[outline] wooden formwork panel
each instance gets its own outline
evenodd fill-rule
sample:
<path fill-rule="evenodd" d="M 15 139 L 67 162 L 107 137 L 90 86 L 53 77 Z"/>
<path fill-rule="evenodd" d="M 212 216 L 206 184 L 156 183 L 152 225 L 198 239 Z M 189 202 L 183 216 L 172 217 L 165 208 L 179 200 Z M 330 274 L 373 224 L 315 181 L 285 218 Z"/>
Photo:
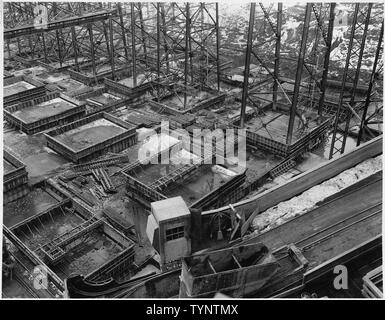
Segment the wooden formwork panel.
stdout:
<path fill-rule="evenodd" d="M 106 87 L 103 87 L 91 92 L 87 92 L 83 94 L 76 96 L 76 98 L 82 101 L 89 99 L 98 95 L 102 95 L 104 93 L 109 93 L 113 95 L 117 96 L 121 99 L 114 102 L 108 103 L 102 106 L 95 106 L 91 103 L 93 102 L 86 102 L 95 107 L 91 110 L 86 110 L 87 117 L 88 116 L 93 115 L 97 113 L 114 111 L 119 108 L 132 102 L 132 99 L 117 93 L 109 91 Z"/>
<path fill-rule="evenodd" d="M 13 179 L 3 183 L 3 192 L 13 192 L 11 191 L 23 185 L 28 183 L 28 181 L 27 172 L 21 172 L 23 173 L 19 176 L 14 178 Z"/>
<path fill-rule="evenodd" d="M 323 136 L 325 135 L 329 128 L 330 124 L 330 119 L 327 119 L 320 125 L 307 134 L 305 135 L 293 144 L 289 146 L 288 151 L 288 155 L 292 157 L 293 156 L 307 151 L 311 151 L 313 149 L 318 146 L 318 145 L 321 141 Z"/>
<path fill-rule="evenodd" d="M 25 184 L 14 188 L 7 191 L 4 190 L 3 195 L 3 203 L 6 204 L 10 202 L 14 201 L 22 197 L 23 197 L 29 193 L 29 188 L 28 184 Z"/>
<path fill-rule="evenodd" d="M 257 134 L 257 133 L 249 131 L 246 131 L 246 134 L 247 144 L 253 146 L 259 147 L 272 153 L 275 154 L 285 157 L 288 155 L 288 147 L 287 145 L 262 136 Z"/>
<path fill-rule="evenodd" d="M 30 84 L 34 86 L 34 88 L 28 89 L 21 92 L 16 93 L 4 96 L 4 106 L 8 106 L 25 101 L 31 100 L 45 95 L 46 91 L 44 84 L 29 77 L 24 76 L 20 76 L 16 77 L 11 77 L 4 80 L 3 87 L 17 83 L 22 81 Z"/>
<path fill-rule="evenodd" d="M 92 272 L 85 277 L 87 280 L 94 281 L 101 281 L 120 276 L 124 271 L 127 271 L 127 267 L 134 262 L 135 253 L 134 249 L 135 243 L 124 235 L 124 234 L 117 230 L 105 221 L 103 221 L 104 232 L 109 235 L 109 237 L 113 239 L 119 243 L 126 249 L 114 258 L 101 266 L 96 270 Z"/>
<path fill-rule="evenodd" d="M 274 154 L 279 155 L 285 157 L 292 157 L 297 155 L 311 150 L 318 146 L 322 139 L 322 138 L 326 133 L 330 125 L 330 119 L 327 119 L 320 125 L 314 129 L 310 132 L 306 134 L 294 143 L 290 145 L 285 144 L 263 136 L 251 131 L 246 131 L 247 143 L 249 145 L 255 146 L 268 151 Z"/>
<path fill-rule="evenodd" d="M 224 94 L 220 94 L 217 96 L 215 96 L 208 99 L 199 103 L 191 108 L 191 112 L 196 112 L 202 109 L 208 108 L 224 102 L 226 95 Z"/>
<path fill-rule="evenodd" d="M 20 129 L 28 134 L 34 134 L 41 131 L 51 128 L 57 125 L 62 125 L 68 122 L 73 121 L 79 119 L 83 115 L 85 111 L 85 104 L 64 95 L 55 92 L 50 94 L 49 94 L 30 101 L 25 102 L 5 108 L 4 112 L 4 116 L 7 121 L 14 126 Z M 13 116 L 15 112 L 20 110 L 29 108 L 54 99 L 59 98 L 69 103 L 74 105 L 75 107 L 55 115 L 50 116 L 33 122 L 27 123 L 16 116 Z"/>
<path fill-rule="evenodd" d="M 28 174 L 25 165 L 8 151 L 7 149 L 4 149 L 3 154 L 3 158 L 10 163 L 15 167 L 15 169 L 3 175 L 3 181 L 4 203 L 10 202 L 15 200 L 25 195 L 29 192 L 28 181 Z"/>
<path fill-rule="evenodd" d="M 110 278 L 120 277 L 119 276 L 126 271 L 128 267 L 134 262 L 134 249 L 130 248 L 122 252 L 119 256 L 108 262 L 102 266 L 98 269 L 89 274 L 84 278 L 89 281 L 98 282 L 111 279 Z"/>
<path fill-rule="evenodd" d="M 226 204 L 232 201 L 236 201 L 240 199 L 240 198 L 237 199 L 238 196 L 243 196 L 242 192 L 232 192 L 237 189 L 245 182 L 246 176 L 245 172 L 236 176 L 217 188 L 212 191 L 208 194 L 195 202 L 189 208 L 200 209 L 204 209 L 214 204 L 215 202 L 218 206 Z"/>
<path fill-rule="evenodd" d="M 148 201 L 148 205 L 149 203 L 157 201 L 167 199 L 167 197 L 144 184 L 137 180 L 127 175 L 126 174 L 127 180 L 127 191 L 132 193 L 133 194 L 140 196 L 143 200 Z"/>
<path fill-rule="evenodd" d="M 152 90 L 155 85 L 157 84 L 150 82 L 145 83 L 133 88 L 131 88 L 125 85 L 112 80 L 105 77 L 104 82 L 105 86 L 110 89 L 131 98 L 136 98 L 142 95 L 143 95 L 148 91 Z"/>
<path fill-rule="evenodd" d="M 91 86 L 104 82 L 105 78 L 112 75 L 112 70 L 104 71 L 99 73 L 95 75 L 87 75 L 81 72 L 76 71 L 68 68 L 68 72 L 72 78 L 89 86 Z M 122 67 L 117 69 L 114 71 L 117 73 L 125 72 L 125 69 L 126 68 Z"/>
<path fill-rule="evenodd" d="M 13 76 L 14 75 L 9 72 L 5 70 L 4 69 L 3 78 L 4 79 L 5 79 L 13 77 Z"/>
<path fill-rule="evenodd" d="M 77 162 L 81 161 L 86 161 L 90 158 L 104 153 L 110 151 L 115 152 L 119 152 L 135 144 L 137 140 L 136 129 L 135 127 L 107 113 L 99 113 L 55 129 L 44 134 L 47 140 L 47 146 L 58 152 L 72 161 Z M 127 130 L 116 136 L 109 138 L 106 140 L 86 148 L 79 151 L 75 151 L 70 147 L 56 139 L 56 136 L 102 118 L 103 118 Z"/>

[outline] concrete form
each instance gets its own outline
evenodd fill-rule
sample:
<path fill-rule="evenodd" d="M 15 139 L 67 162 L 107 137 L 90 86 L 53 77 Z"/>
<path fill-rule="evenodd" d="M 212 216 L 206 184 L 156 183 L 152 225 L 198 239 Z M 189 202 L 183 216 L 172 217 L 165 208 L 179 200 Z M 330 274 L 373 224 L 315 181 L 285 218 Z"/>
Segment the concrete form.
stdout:
<path fill-rule="evenodd" d="M 83 94 L 77 95 L 77 99 L 84 101 L 87 105 L 87 113 L 88 115 L 99 112 L 110 112 L 116 110 L 116 109 L 129 103 L 132 100 L 126 94 L 118 92 L 112 88 L 106 85 L 103 87 Z"/>
<path fill-rule="evenodd" d="M 132 123 L 140 127 L 142 126 L 147 127 L 152 127 L 157 124 L 161 123 L 162 120 L 167 121 L 171 129 L 182 128 L 186 128 L 192 125 L 195 121 L 194 115 L 186 113 L 187 114 L 181 114 L 167 107 L 157 103 L 153 101 L 145 101 L 143 102 L 134 104 L 130 104 L 130 106 L 124 109 L 117 110 L 115 114 L 125 121 Z"/>
<path fill-rule="evenodd" d="M 168 110 L 171 114 L 178 115 L 189 113 L 193 113 L 202 109 L 212 106 L 217 105 L 223 102 L 225 98 L 225 94 L 219 92 L 215 90 L 207 88 L 201 89 L 192 88 L 186 89 L 175 87 L 175 93 L 162 97 L 161 101 L 156 101 L 156 99 L 153 99 L 152 103 Z M 184 96 L 186 93 L 186 105 L 184 105 Z"/>
<path fill-rule="evenodd" d="M 32 77 L 46 85 L 47 90 L 52 91 L 58 91 L 66 94 L 67 96 L 76 97 L 76 96 L 93 90 L 91 87 L 87 86 L 81 82 L 71 78 L 69 74 L 65 72 L 59 72 L 55 69 L 53 70 L 48 66 L 44 67 L 40 66 L 36 66 L 25 70 L 30 69 L 32 73 Z"/>
<path fill-rule="evenodd" d="M 119 92 L 128 96 L 133 100 L 138 98 L 144 95 L 148 92 L 154 92 L 158 86 L 157 82 L 151 81 L 146 81 L 140 84 L 135 87 L 133 85 L 133 81 L 132 77 L 128 77 L 118 81 L 114 81 L 108 78 L 104 79 L 104 84 L 108 87 L 114 88 L 115 91 Z M 139 78 L 138 80 L 139 84 L 140 82 Z"/>
<path fill-rule="evenodd" d="M 218 128 L 233 128 L 235 124 L 239 122 L 240 116 L 240 109 L 241 103 L 236 99 L 227 99 L 219 105 L 209 106 L 205 107 L 194 113 L 195 119 L 195 124 L 188 128 L 189 132 L 190 130 L 198 127 L 203 130 L 208 129 L 214 130 Z M 250 107 L 246 107 L 245 120 L 249 120 L 255 113 L 254 109 Z"/>
<path fill-rule="evenodd" d="M 92 63 L 85 63 L 80 67 L 80 71 L 76 71 L 72 69 L 68 69 L 68 72 L 72 78 L 83 83 L 88 86 L 92 86 L 104 81 L 104 79 L 111 76 L 113 71 L 110 65 L 106 64 L 102 65 L 106 61 L 100 61 L 97 64 L 96 62 L 97 74 L 93 74 L 92 69 Z M 122 65 L 123 66 L 115 66 L 115 73 L 118 74 L 122 73 L 126 73 L 126 67 Z"/>
<path fill-rule="evenodd" d="M 70 200 L 65 200 L 57 205 L 12 227 L 11 232 L 17 237 L 47 265 L 57 276 L 63 280 L 75 271 L 86 276 L 87 279 L 94 281 L 102 281 L 121 274 L 133 260 L 133 251 L 134 243 L 103 220 L 93 217 L 92 213 L 77 205 L 73 205 Z"/>
<path fill-rule="evenodd" d="M 173 158 L 184 157 L 191 159 L 196 156 L 181 148 L 180 145 L 179 152 L 175 146 L 162 152 L 170 153 L 170 164 L 144 164 L 137 162 L 126 167 L 122 172 L 127 178 L 127 190 L 130 196 L 147 206 L 148 208 L 151 202 L 162 200 L 172 197 L 181 196 L 187 204 L 193 208 L 201 209 L 213 206 L 219 206 L 230 201 L 234 200 L 234 193 L 244 182 L 246 177 L 245 172 L 237 173 L 229 171 L 233 176 L 228 176 L 216 171 L 214 165 L 207 165 L 203 164 L 203 159 L 199 162 L 187 164 L 172 164 Z M 160 161 L 162 155 L 156 154 L 153 156 Z"/>
<path fill-rule="evenodd" d="M 3 159 L 3 198 L 4 204 L 15 200 L 24 196 L 29 192 L 28 179 L 28 174 L 25 165 L 8 151 L 4 148 Z"/>
<path fill-rule="evenodd" d="M 4 79 L 5 79 L 13 77 L 13 74 L 5 70 L 4 69 L 3 78 Z"/>
<path fill-rule="evenodd" d="M 50 69 L 56 71 L 63 71 L 73 67 L 76 66 L 76 61 L 74 58 L 65 60 L 66 61 L 58 62 L 60 61 L 46 63 L 47 60 L 50 61 L 55 61 L 55 57 L 47 57 L 48 59 L 44 59 L 36 60 L 37 63 L 42 66 Z M 80 65 L 83 64 L 88 63 L 91 61 L 85 57 L 77 56 L 77 60 Z"/>
<path fill-rule="evenodd" d="M 79 95 L 84 94 L 88 92 L 92 92 L 92 87 L 90 87 L 74 79 L 70 78 L 66 78 L 56 82 L 49 86 L 46 87 L 50 89 L 51 90 L 53 90 L 65 93 L 68 96 L 77 98 Z"/>
<path fill-rule="evenodd" d="M 46 91 L 44 84 L 29 77 L 21 76 L 17 77 L 13 77 L 5 79 L 3 84 L 4 106 L 9 106 L 18 103 L 34 99 L 45 95 Z"/>
<path fill-rule="evenodd" d="M 66 123 L 71 122 L 80 118 L 85 114 L 85 105 L 81 102 L 56 92 L 30 101 L 7 107 L 4 110 L 4 116 L 7 121 L 18 129 L 19 129 L 28 134 L 34 134 L 58 125 L 62 125 Z"/>
<path fill-rule="evenodd" d="M 137 138 L 136 135 L 135 127 L 117 118 L 106 113 L 99 113 L 69 124 L 63 126 L 48 132 L 45 134 L 47 141 L 47 146 L 51 148 L 64 156 L 74 162 L 85 161 L 109 151 L 114 152 L 119 152 L 136 143 Z"/>
<path fill-rule="evenodd" d="M 41 74 L 47 73 L 49 70 L 46 68 L 42 66 L 34 66 L 26 67 L 22 66 L 25 67 L 22 69 L 12 70 L 12 74 L 16 77 L 17 76 L 24 76 L 31 77 L 43 83 L 45 83 L 43 80 L 37 77 Z"/>
<path fill-rule="evenodd" d="M 154 128 L 160 124 L 162 120 L 167 117 L 158 114 L 145 111 L 140 108 L 124 107 L 119 108 L 111 113 L 115 116 L 124 121 L 132 124 L 140 128 Z"/>
<path fill-rule="evenodd" d="M 4 211 L 3 220 L 3 224 L 8 227 L 12 227 L 23 221 L 28 219 L 45 211 L 53 207 L 67 198 L 64 194 L 58 192 L 46 184 L 44 187 L 31 189 L 31 191 L 25 196 L 10 203 L 4 205 L 3 209 Z"/>
<path fill-rule="evenodd" d="M 247 144 L 251 146 L 257 147 L 287 158 L 291 158 L 299 155 L 305 152 L 310 151 L 317 147 L 323 140 L 330 126 L 330 119 L 325 119 L 318 125 L 314 122 L 310 122 L 308 132 L 297 129 L 297 136 L 290 145 L 286 144 L 287 122 L 288 115 L 279 112 L 267 111 L 265 116 L 258 116 L 250 119 L 246 123 Z M 299 127 L 299 121 L 296 117 L 296 126 Z"/>

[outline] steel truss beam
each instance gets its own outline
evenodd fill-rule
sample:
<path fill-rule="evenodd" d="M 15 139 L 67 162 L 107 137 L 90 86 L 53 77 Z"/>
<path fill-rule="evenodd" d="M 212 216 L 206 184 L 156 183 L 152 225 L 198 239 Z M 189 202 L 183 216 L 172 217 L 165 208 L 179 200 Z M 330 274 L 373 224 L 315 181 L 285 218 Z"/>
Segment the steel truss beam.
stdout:
<path fill-rule="evenodd" d="M 37 28 L 33 25 L 23 26 L 5 30 L 4 35 L 7 40 L 12 40 L 15 36 L 18 43 L 18 55 L 34 59 L 40 59 L 46 63 L 58 62 L 61 68 L 65 61 L 73 59 L 75 66 L 75 70 L 79 71 L 80 54 L 84 61 L 92 62 L 92 70 L 95 75 L 100 64 L 95 65 L 95 60 L 108 58 L 112 54 L 109 50 L 106 25 L 106 21 L 115 14 L 115 10 L 105 10 L 93 13 L 89 13 L 85 14 L 80 17 L 61 17 L 60 13 L 64 10 L 53 3 L 48 14 L 53 20 L 48 22 L 47 28 L 41 29 Z M 28 7 L 31 11 L 31 15 L 33 18 L 33 7 Z M 26 36 L 28 40 L 27 44 L 25 41 Z M 68 2 L 66 5 L 71 6 Z"/>

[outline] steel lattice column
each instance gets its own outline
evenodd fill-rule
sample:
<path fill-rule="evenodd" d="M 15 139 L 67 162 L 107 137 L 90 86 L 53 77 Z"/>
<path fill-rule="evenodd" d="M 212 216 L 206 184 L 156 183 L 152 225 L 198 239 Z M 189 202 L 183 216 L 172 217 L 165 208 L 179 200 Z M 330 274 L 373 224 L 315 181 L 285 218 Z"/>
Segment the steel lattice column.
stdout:
<path fill-rule="evenodd" d="M 273 96 L 273 110 L 276 110 L 277 106 L 278 89 L 279 85 L 279 77 L 280 59 L 281 39 L 282 17 L 282 3 L 279 3 L 278 6 L 277 15 L 276 44 L 275 51 L 274 72 Z"/>
<path fill-rule="evenodd" d="M 335 117 L 333 132 L 329 156 L 330 160 L 336 153 L 344 153 L 347 138 L 348 134 L 350 121 L 355 108 L 355 96 L 359 78 L 363 53 L 364 51 L 367 32 L 370 19 L 372 4 L 363 4 L 357 3 L 355 7 L 349 42 L 348 52 L 347 53 L 340 94 L 338 104 L 338 108 Z M 352 85 L 349 93 L 348 102 L 345 96 L 347 88 L 346 84 L 350 81 Z M 338 132 L 342 130 L 342 134 Z"/>
<path fill-rule="evenodd" d="M 256 7 L 256 5 L 252 3 L 250 9 L 250 14 L 245 62 L 241 110 L 241 118 L 240 123 L 243 127 L 246 108 L 247 103 L 250 102 L 253 106 L 258 107 L 257 103 L 254 100 L 252 91 L 253 87 L 269 79 L 273 81 L 272 92 L 273 90 L 273 108 L 276 108 L 278 92 L 278 87 L 284 92 L 279 80 L 280 57 L 281 39 L 282 15 L 282 4 L 278 2 L 276 12 L 274 9 L 274 3 L 267 8 L 261 3 L 258 4 L 260 10 L 258 19 L 263 21 L 264 30 L 261 30 L 261 26 L 255 33 Z M 265 78 L 256 80 L 251 83 L 249 81 L 250 66 L 252 58 L 255 58 L 259 71 L 265 71 L 269 75 Z M 272 50 L 266 50 L 267 45 Z M 259 37 L 259 33 L 264 35 Z M 262 75 L 263 72 L 258 73 Z"/>
<path fill-rule="evenodd" d="M 322 111 L 325 99 L 326 87 L 326 82 L 328 73 L 332 39 L 333 37 L 333 28 L 335 4 L 312 3 L 310 21 L 308 33 L 309 35 L 305 45 L 307 49 L 302 60 L 303 68 L 296 106 L 296 113 L 302 125 L 302 129 L 297 132 L 297 136 L 305 135 L 308 130 L 308 121 L 304 115 L 307 112 L 314 113 L 315 109 L 318 109 L 318 121 L 323 122 Z"/>
<path fill-rule="evenodd" d="M 220 88 L 220 76 L 221 72 L 220 67 L 220 53 L 219 55 L 220 49 L 220 38 L 219 19 L 219 10 L 218 3 L 216 3 L 216 25 L 215 23 L 217 41 L 216 46 L 217 44 L 217 52 L 216 50 L 217 56 L 217 89 L 219 92 Z"/>
<path fill-rule="evenodd" d="M 247 101 L 248 91 L 248 82 L 250 67 L 250 63 L 252 48 L 253 31 L 254 27 L 255 13 L 255 3 L 251 3 L 249 23 L 248 32 L 248 36 L 246 53 L 245 62 L 244 76 L 243 87 L 241 107 L 240 123 L 240 127 L 244 129 L 245 114 Z"/>
<path fill-rule="evenodd" d="M 294 121 L 296 116 L 297 111 L 297 107 L 302 76 L 302 72 L 304 65 L 304 61 L 306 50 L 306 44 L 309 31 L 309 25 L 311 14 L 312 4 L 308 3 L 306 6 L 304 25 L 302 34 L 302 38 L 298 60 L 296 76 L 294 90 L 293 98 L 290 110 L 290 115 L 287 135 L 286 140 L 286 145 L 290 145 L 292 141 L 292 137 L 294 125 Z"/>
<path fill-rule="evenodd" d="M 331 2 L 330 7 L 330 11 L 329 18 L 327 35 L 326 42 L 326 50 L 323 67 L 324 69 L 322 76 L 321 86 L 320 90 L 321 92 L 318 107 L 318 112 L 319 116 L 322 116 L 322 114 L 325 98 L 326 87 L 329 68 L 330 55 L 333 36 L 333 31 L 335 15 L 335 10 L 336 4 Z"/>
<path fill-rule="evenodd" d="M 361 121 L 360 126 L 359 134 L 357 140 L 357 146 L 359 146 L 361 142 L 365 137 L 365 131 L 370 132 L 370 128 L 367 128 L 369 118 L 367 119 L 368 108 L 372 100 L 372 93 L 373 87 L 378 79 L 380 75 L 383 64 L 382 56 L 383 52 L 383 41 L 384 25 L 384 21 L 382 21 L 380 33 L 374 62 L 367 93 L 366 92 L 366 96 L 364 108 Z"/>

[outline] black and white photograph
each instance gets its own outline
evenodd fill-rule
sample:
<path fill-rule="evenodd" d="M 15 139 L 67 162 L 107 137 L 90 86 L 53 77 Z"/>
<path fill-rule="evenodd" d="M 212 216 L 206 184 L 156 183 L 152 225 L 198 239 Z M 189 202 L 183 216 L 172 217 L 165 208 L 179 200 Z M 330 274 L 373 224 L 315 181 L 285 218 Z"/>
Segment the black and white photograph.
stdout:
<path fill-rule="evenodd" d="M 189 308 L 156 306 L 156 300 L 143 304 L 143 317 L 161 315 L 176 319 L 187 313 L 194 315 L 237 315 L 240 307 L 231 303 L 258 299 L 287 300 L 383 299 L 382 229 L 383 67 L 384 2 L 358 2 L 342 3 L 293 1 L 251 3 L 247 1 L 191 2 L 116 2 L 3 1 L 1 5 L 2 120 L 3 180 L 1 227 L 2 272 L 0 289 L 2 300 L 105 300 L 166 299 L 175 306 L 188 299 Z"/>

